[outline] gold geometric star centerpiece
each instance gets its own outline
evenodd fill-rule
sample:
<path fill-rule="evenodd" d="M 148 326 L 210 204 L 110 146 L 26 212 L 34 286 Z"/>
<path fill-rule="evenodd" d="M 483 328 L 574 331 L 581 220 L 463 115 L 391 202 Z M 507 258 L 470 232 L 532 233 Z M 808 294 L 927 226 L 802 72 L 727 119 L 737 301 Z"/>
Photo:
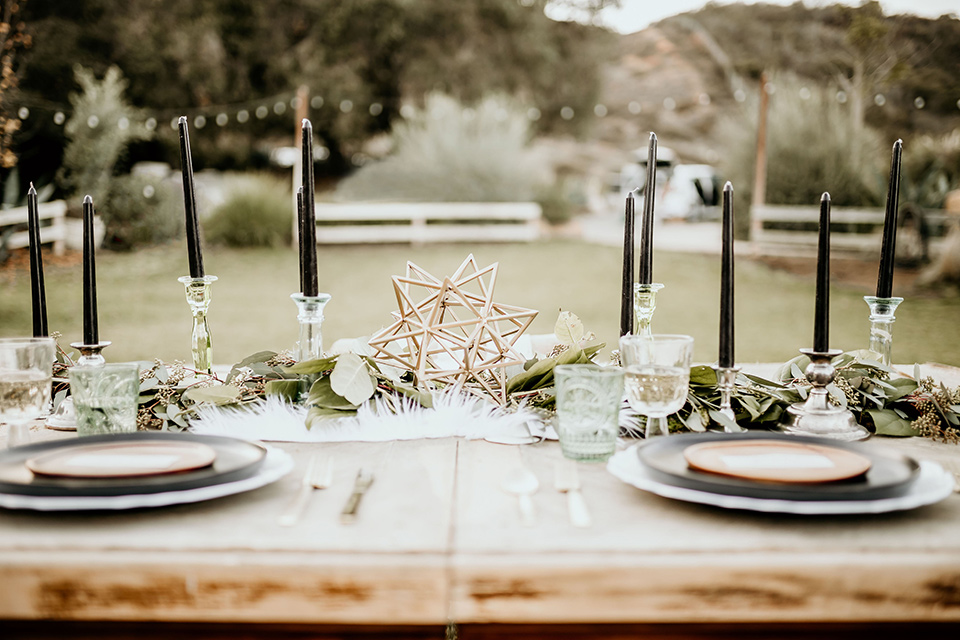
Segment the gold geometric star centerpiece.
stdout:
<path fill-rule="evenodd" d="M 493 294 L 499 267 L 498 262 L 480 270 L 471 253 L 451 276 L 440 279 L 408 261 L 405 276 L 392 276 L 399 310 L 392 314 L 395 321 L 370 339 L 369 344 L 376 351 L 375 360 L 391 366 L 413 372 L 417 384 L 430 389 L 448 385 L 493 400 L 502 405 L 506 403 L 506 367 L 523 363 L 525 359 L 515 348 L 516 342 L 537 315 L 537 311 L 495 302 Z"/>

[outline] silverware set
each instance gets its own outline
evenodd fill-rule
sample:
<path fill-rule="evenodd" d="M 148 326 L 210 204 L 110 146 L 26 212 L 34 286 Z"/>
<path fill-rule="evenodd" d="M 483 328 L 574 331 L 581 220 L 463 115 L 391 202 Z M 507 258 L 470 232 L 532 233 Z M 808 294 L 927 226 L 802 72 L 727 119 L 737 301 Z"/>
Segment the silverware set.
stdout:
<path fill-rule="evenodd" d="M 293 500 L 279 517 L 278 524 L 285 527 L 292 527 L 298 523 L 314 491 L 326 489 L 332 484 L 333 472 L 333 462 L 330 457 L 319 454 L 314 454 L 310 458 L 301 481 L 300 489 Z M 374 477 L 372 473 L 361 468 L 356 477 L 353 490 L 341 513 L 340 520 L 342 524 L 352 524 L 355 520 L 362 497 L 373 483 Z"/>
<path fill-rule="evenodd" d="M 556 462 L 554 468 L 554 486 L 557 491 L 566 495 L 568 515 L 571 524 L 576 527 L 587 528 L 592 526 L 592 519 L 580 489 L 578 469 L 575 462 L 565 459 Z M 536 523 L 535 509 L 532 497 L 539 487 L 539 482 L 535 474 L 522 465 L 510 470 L 502 479 L 501 488 L 506 492 L 517 496 L 521 522 L 525 527 L 533 527 Z"/>

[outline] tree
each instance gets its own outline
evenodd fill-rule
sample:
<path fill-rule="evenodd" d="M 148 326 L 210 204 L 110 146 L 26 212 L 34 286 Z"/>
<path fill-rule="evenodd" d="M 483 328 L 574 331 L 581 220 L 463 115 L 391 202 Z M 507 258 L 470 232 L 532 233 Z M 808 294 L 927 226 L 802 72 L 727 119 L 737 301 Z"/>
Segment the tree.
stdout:
<path fill-rule="evenodd" d="M 25 32 L 25 24 L 19 15 L 26 0 L 2 0 L 0 23 L 0 168 L 9 169 L 17 165 L 17 156 L 12 147 L 14 133 L 19 130 L 21 123 L 18 114 L 14 112 L 18 91 L 18 55 L 31 46 L 31 36 Z"/>

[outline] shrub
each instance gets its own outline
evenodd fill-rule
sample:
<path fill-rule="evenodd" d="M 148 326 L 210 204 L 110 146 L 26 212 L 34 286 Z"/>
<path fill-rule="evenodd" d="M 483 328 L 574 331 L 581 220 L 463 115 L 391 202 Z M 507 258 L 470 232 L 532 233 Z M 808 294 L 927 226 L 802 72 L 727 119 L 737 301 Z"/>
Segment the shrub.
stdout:
<path fill-rule="evenodd" d="M 439 94 L 430 94 L 423 109 L 415 109 L 409 118 L 395 125 L 392 132 L 393 154 L 383 160 L 366 165 L 340 183 L 336 196 L 341 199 L 356 200 L 503 202 L 532 200 L 545 180 L 543 166 L 529 146 L 529 128 L 525 111 L 506 98 L 488 98 L 471 107 L 465 107 L 453 98 Z"/>
<path fill-rule="evenodd" d="M 183 229 L 183 208 L 179 193 L 169 185 L 155 178 L 139 175 L 127 175 L 112 178 L 106 197 L 99 202 L 95 201 L 95 206 L 105 225 L 104 247 L 119 250 L 128 250 L 137 246 L 161 243 L 180 236 Z"/>
<path fill-rule="evenodd" d="M 212 243 L 218 243 L 233 247 L 243 247 L 264 246 L 275 247 L 288 245 L 292 239 L 293 209 L 291 195 L 284 184 L 268 177 L 249 177 L 238 183 L 227 200 L 213 211 L 208 219 L 203 222 L 206 240 Z"/>

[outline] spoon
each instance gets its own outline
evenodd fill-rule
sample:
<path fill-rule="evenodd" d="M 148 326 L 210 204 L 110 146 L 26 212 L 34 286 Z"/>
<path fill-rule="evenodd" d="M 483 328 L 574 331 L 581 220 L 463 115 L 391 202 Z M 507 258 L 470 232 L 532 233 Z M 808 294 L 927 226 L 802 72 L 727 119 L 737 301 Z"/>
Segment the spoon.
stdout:
<path fill-rule="evenodd" d="M 534 506 L 531 497 L 538 489 L 539 483 L 535 474 L 525 467 L 521 466 L 513 469 L 507 473 L 502 482 L 501 486 L 504 491 L 518 496 L 522 524 L 527 527 L 535 526 Z"/>

